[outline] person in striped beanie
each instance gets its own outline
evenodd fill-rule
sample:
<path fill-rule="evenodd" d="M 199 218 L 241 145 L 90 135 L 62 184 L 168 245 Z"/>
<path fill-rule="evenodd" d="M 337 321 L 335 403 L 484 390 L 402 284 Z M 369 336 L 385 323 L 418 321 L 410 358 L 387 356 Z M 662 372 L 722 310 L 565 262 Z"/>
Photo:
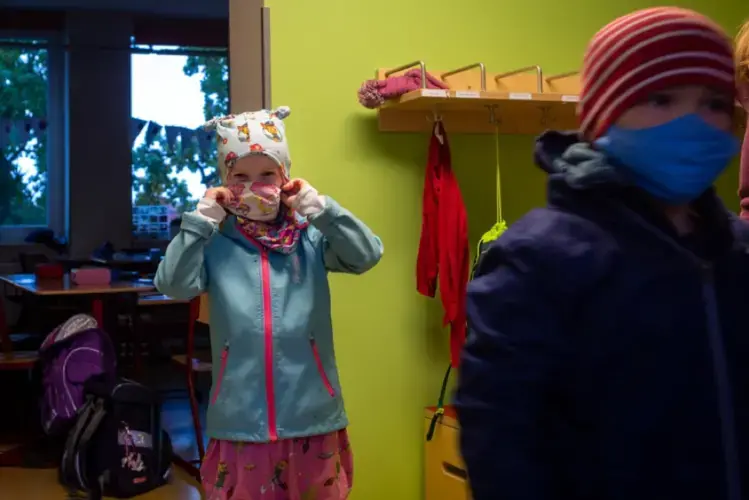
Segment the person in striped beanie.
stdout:
<path fill-rule="evenodd" d="M 694 12 L 676 8 L 656 8 L 641 11 L 614 21 L 597 33 L 589 45 L 584 60 L 579 110 L 581 135 L 617 162 L 628 180 L 669 206 L 683 205 L 695 199 L 709 187 L 738 151 L 738 141 L 731 133 L 736 87 L 732 44 L 729 37 L 711 20 Z"/>
<path fill-rule="evenodd" d="M 712 20 L 687 9 L 663 7 L 637 11 L 612 21 L 593 37 L 584 56 L 578 131 L 547 131 L 536 141 L 535 162 L 548 174 L 548 205 L 525 214 L 488 248 L 467 291 L 468 338 L 463 352 L 455 404 L 461 428 L 460 444 L 474 500 L 749 500 L 749 344 L 745 310 L 749 300 L 749 227 L 723 206 L 711 185 L 738 151 L 738 141 L 731 132 L 736 94 L 732 41 Z"/>

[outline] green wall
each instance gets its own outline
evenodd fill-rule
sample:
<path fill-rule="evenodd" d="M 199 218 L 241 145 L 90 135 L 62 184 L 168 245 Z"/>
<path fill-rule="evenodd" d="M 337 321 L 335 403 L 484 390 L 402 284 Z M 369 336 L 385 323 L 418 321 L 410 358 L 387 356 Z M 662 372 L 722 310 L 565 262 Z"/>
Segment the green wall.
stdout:
<path fill-rule="evenodd" d="M 586 43 L 596 30 L 620 14 L 659 3 L 646 1 L 544 0 L 525 2 L 502 0 L 425 1 L 267 0 L 271 10 L 273 105 L 291 105 L 292 114 L 288 121 L 295 175 L 305 178 L 361 217 L 385 242 L 385 255 L 379 267 L 362 277 L 332 276 L 334 322 L 339 362 L 349 415 L 356 467 L 354 500 L 419 500 L 422 496 L 423 407 L 434 403 L 448 358 L 447 333 L 440 328 L 441 310 L 438 302 L 418 296 L 415 289 L 415 263 L 421 223 L 421 200 L 427 143 L 426 135 L 378 133 L 375 114 L 359 106 L 355 94 L 362 81 L 372 77 L 377 67 L 391 67 L 420 59 L 436 70 L 445 70 L 476 62 L 484 62 L 490 71 L 496 72 L 539 63 L 548 74 L 578 69 Z M 453 161 L 468 209 L 472 243 L 494 222 L 494 138 L 490 136 L 452 136 Z M 500 144 L 505 216 L 511 222 L 544 200 L 544 178 L 531 162 L 533 137 L 505 136 Z M 733 33 L 749 12 L 745 0 L 672 0 L 666 3 L 697 9 L 715 18 Z M 734 168 L 720 184 L 730 206 L 735 206 L 736 172 Z"/>

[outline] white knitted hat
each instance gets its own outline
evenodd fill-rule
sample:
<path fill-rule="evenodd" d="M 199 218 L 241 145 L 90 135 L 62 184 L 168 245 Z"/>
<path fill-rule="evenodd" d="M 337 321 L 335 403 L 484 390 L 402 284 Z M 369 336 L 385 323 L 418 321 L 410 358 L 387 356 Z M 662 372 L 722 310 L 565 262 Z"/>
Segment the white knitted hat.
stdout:
<path fill-rule="evenodd" d="M 290 115 L 290 107 L 283 106 L 273 110 L 263 110 L 226 116 L 212 119 L 203 126 L 207 130 L 215 130 L 218 153 L 218 167 L 222 181 L 225 181 L 231 168 L 238 159 L 253 154 L 261 154 L 270 157 L 281 167 L 284 177 L 288 178 L 291 166 L 291 162 L 284 124 L 282 120 Z"/>

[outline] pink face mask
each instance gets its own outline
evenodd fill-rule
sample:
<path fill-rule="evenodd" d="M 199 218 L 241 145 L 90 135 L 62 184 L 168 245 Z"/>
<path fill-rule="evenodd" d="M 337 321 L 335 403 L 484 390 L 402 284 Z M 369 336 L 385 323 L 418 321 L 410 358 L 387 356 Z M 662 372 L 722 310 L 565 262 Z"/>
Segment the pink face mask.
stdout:
<path fill-rule="evenodd" d="M 228 186 L 228 189 L 233 193 L 234 197 L 233 201 L 225 205 L 225 209 L 235 215 L 240 217 L 257 221 L 273 221 L 278 215 L 281 203 L 281 192 L 280 188 L 272 184 L 256 182 L 237 184 Z"/>

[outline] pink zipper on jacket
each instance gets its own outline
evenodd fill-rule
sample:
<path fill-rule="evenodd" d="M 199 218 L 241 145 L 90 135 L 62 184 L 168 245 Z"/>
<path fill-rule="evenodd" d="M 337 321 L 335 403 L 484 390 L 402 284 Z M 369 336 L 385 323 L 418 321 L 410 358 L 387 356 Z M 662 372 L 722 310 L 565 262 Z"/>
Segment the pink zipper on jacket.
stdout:
<path fill-rule="evenodd" d="M 319 350 L 315 341 L 312 337 L 310 341 L 311 346 L 318 371 L 322 379 L 324 385 L 327 391 L 331 397 L 335 397 L 335 391 L 325 371 L 319 352 Z"/>
<path fill-rule="evenodd" d="M 270 277 L 270 266 L 268 253 L 266 249 L 259 245 L 261 264 L 262 290 L 263 302 L 263 321 L 265 344 L 265 377 L 266 395 L 268 411 L 268 424 L 270 441 L 274 442 L 278 440 L 276 415 L 274 382 L 273 373 L 273 335 L 272 312 Z"/>
<path fill-rule="evenodd" d="M 211 405 L 215 404 L 220 392 L 221 386 L 225 372 L 226 367 L 228 359 L 229 347 L 229 343 L 227 342 L 222 350 L 221 357 L 221 362 L 218 375 L 216 384 L 211 402 Z M 190 362 L 193 360 L 189 360 Z"/>

